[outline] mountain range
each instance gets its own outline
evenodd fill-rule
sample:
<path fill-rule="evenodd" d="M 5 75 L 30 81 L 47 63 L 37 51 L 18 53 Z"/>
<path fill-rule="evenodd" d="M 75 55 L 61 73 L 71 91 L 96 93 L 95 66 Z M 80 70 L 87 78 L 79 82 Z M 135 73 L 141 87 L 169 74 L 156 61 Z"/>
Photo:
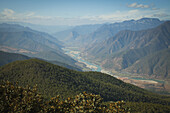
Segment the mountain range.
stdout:
<path fill-rule="evenodd" d="M 7 24 L 3 23 L 5 24 L 0 24 L 0 50 L 3 51 L 15 53 L 18 53 L 26 55 L 30 57 L 35 57 L 40 58 L 51 61 L 56 61 L 65 63 L 71 65 L 75 66 L 76 61 L 64 53 L 62 49 L 63 45 L 63 43 L 52 36 L 46 33 L 33 30 L 29 28 L 14 24 Z"/>
<path fill-rule="evenodd" d="M 112 23 L 97 25 L 84 26 L 76 27 L 72 29 L 56 33 L 55 34 L 54 36 L 58 38 L 60 40 L 65 42 L 67 46 L 77 46 L 75 47 L 79 46 L 83 47 L 88 48 L 92 46 L 96 45 L 96 43 L 98 43 L 108 39 L 108 38 L 112 37 L 120 31 L 125 30 L 136 30 L 134 31 L 142 30 L 146 29 L 153 28 L 163 23 L 165 21 L 160 21 L 159 19 L 155 18 L 141 18 L 143 19 L 135 20 L 129 20 L 117 23 Z"/>
<path fill-rule="evenodd" d="M 76 26 L 70 29 L 59 32 L 54 33 L 53 36 L 57 38 L 59 40 L 63 42 L 64 42 L 65 46 L 82 46 L 83 43 L 82 42 L 86 43 L 86 40 L 85 40 L 88 35 L 89 34 L 93 32 L 102 26 L 102 24 L 95 24 L 93 25 L 84 25 Z"/>
<path fill-rule="evenodd" d="M 89 35 L 88 38 L 93 39 L 91 40 L 94 44 L 94 42 L 100 42 L 106 40 L 111 37 L 112 37 L 118 33 L 120 31 L 124 30 L 128 30 L 137 31 L 146 29 L 153 28 L 163 23 L 163 21 L 158 20 L 160 19 L 154 18 L 142 18 L 138 20 L 129 20 L 117 23 L 107 24 L 102 25 L 101 27 L 94 32 Z"/>
<path fill-rule="evenodd" d="M 73 26 L 63 25 L 45 25 L 35 24 L 23 22 L 7 22 L 5 23 L 12 24 L 17 24 L 23 26 L 28 27 L 37 31 L 39 31 L 51 34 L 62 31 L 73 28 Z"/>
<path fill-rule="evenodd" d="M 169 55 L 170 39 L 170 21 L 168 21 L 156 27 L 151 29 L 136 31 L 127 30 L 121 31 L 114 36 L 105 41 L 98 44 L 84 51 L 83 55 L 93 59 L 93 58 L 97 59 L 94 61 L 100 62 L 102 67 L 109 70 L 115 71 L 125 71 L 138 73 L 142 74 L 153 75 L 157 78 L 169 78 L 170 76 L 169 69 L 170 71 L 169 61 L 170 53 Z"/>
<path fill-rule="evenodd" d="M 169 22 L 165 22 L 155 18 L 143 18 L 138 20 L 130 20 L 117 23 L 109 24 L 101 24 L 87 25 L 77 26 L 68 30 L 56 33 L 52 36 L 46 33 L 33 30 L 29 28 L 14 24 L 0 24 L 0 50 L 3 51 L 23 54 L 30 57 L 34 57 L 44 59 L 51 62 L 58 62 L 69 65 L 73 67 L 81 68 L 76 65 L 77 61 L 76 61 L 64 53 L 62 49 L 65 46 L 73 46 L 78 48 L 83 51 L 82 56 L 87 59 L 100 65 L 105 69 L 114 72 L 125 72 L 141 74 L 147 76 L 157 78 L 169 78 L 169 43 Z"/>

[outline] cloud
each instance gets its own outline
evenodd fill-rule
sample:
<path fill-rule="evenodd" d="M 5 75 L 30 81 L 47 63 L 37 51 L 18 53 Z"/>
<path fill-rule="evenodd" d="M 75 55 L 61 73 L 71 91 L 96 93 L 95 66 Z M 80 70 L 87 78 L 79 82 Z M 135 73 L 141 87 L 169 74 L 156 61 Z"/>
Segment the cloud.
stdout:
<path fill-rule="evenodd" d="M 30 17 L 35 15 L 35 12 L 31 12 L 29 13 L 25 16 Z"/>
<path fill-rule="evenodd" d="M 34 24 L 47 25 L 73 25 L 92 24 L 96 24 L 107 23 L 120 22 L 125 20 L 136 19 L 134 20 L 139 19 L 145 17 L 151 17 L 151 18 L 155 17 L 161 19 L 167 20 L 170 19 L 170 16 L 168 11 L 159 9 L 160 10 L 153 10 L 149 8 L 150 9 L 143 10 L 137 9 L 121 11 L 115 11 L 109 14 L 97 15 L 90 16 L 88 15 L 83 16 L 66 18 L 67 17 L 49 16 L 45 16 L 39 15 L 34 12 L 29 12 L 19 13 L 14 11 L 10 9 L 5 9 L 1 12 L 0 13 L 0 22 L 25 22 Z"/>
<path fill-rule="evenodd" d="M 136 18 L 136 15 L 140 13 L 140 11 L 138 10 L 131 10 L 127 11 L 117 11 L 111 14 L 106 15 L 92 16 L 94 17 L 89 16 L 83 17 L 81 17 L 85 19 L 85 18 L 90 20 L 101 21 L 106 21 L 104 22 L 110 21 L 108 22 L 113 21 L 119 21 L 126 20 L 132 18 Z M 138 17 L 140 17 L 139 15 Z"/>
<path fill-rule="evenodd" d="M 169 14 L 167 14 L 163 13 L 159 13 L 157 14 L 153 14 L 152 17 L 157 17 L 158 18 L 163 17 L 161 18 L 168 17 L 170 16 Z"/>
<path fill-rule="evenodd" d="M 133 8 L 149 8 L 151 6 L 147 5 L 139 4 L 135 3 L 133 3 L 129 5 L 126 6 Z"/>
<path fill-rule="evenodd" d="M 152 10 L 158 10 L 160 8 L 157 8 L 153 7 Z"/>
<path fill-rule="evenodd" d="M 4 16 L 12 16 L 15 12 L 13 10 L 9 9 L 4 9 L 1 14 Z"/>

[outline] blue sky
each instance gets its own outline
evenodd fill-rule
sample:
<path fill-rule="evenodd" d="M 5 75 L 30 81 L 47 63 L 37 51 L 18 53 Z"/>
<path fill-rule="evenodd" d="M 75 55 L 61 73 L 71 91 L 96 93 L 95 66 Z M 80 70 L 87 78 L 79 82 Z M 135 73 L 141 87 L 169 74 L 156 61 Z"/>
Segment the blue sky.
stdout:
<path fill-rule="evenodd" d="M 90 24 L 94 24 L 112 22 L 118 22 L 126 20 L 135 19 L 139 19 L 145 17 L 154 18 L 158 18 L 161 20 L 170 20 L 170 0 L 0 0 L 0 22 L 26 22 L 35 24 L 52 25 L 75 25 Z"/>

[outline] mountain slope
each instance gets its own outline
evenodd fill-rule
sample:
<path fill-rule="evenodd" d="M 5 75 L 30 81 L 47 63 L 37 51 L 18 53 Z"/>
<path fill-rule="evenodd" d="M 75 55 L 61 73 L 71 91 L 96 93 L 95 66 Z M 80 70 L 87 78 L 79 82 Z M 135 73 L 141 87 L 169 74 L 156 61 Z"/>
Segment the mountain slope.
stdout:
<path fill-rule="evenodd" d="M 69 97 L 77 94 L 83 91 L 85 91 L 90 92 L 95 94 L 99 94 L 103 97 L 105 101 L 113 100 L 114 101 L 120 100 L 141 102 L 148 102 L 164 104 L 168 105 L 170 104 L 169 97 L 157 95 L 149 92 L 145 90 L 130 84 L 125 83 L 109 75 L 97 72 L 80 72 L 71 70 L 51 64 L 40 60 L 35 59 L 31 59 L 29 60 L 13 62 L 2 67 L 0 67 L 0 79 L 3 80 L 8 80 L 12 82 L 14 82 L 18 81 L 20 85 L 24 86 L 29 85 L 33 86 L 33 85 L 37 84 L 38 86 L 39 92 L 40 92 L 47 97 L 54 96 L 58 94 L 63 95 L 63 97 Z"/>
<path fill-rule="evenodd" d="M 32 29 L 18 25 L 12 24 L 0 24 L 0 45 L 7 46 L 15 48 L 20 48 L 25 49 L 31 51 L 37 52 L 37 51 L 54 50 L 52 49 L 60 50 L 60 47 L 62 47 L 59 41 L 55 38 L 45 33 L 32 30 Z"/>
<path fill-rule="evenodd" d="M 131 66 L 125 69 L 125 71 L 127 71 L 131 73 L 138 73 L 138 74 L 142 73 L 150 75 L 157 75 L 156 77 L 160 78 L 158 77 L 160 76 L 164 78 L 169 78 L 170 70 L 170 49 L 166 49 L 161 51 L 160 51 L 153 54 L 145 57 L 137 61 Z"/>
<path fill-rule="evenodd" d="M 0 51 L 0 66 L 2 66 L 9 63 L 16 61 L 23 60 L 31 59 L 32 58 L 21 54 L 15 53 L 11 53 Z M 70 64 L 61 63 L 65 61 L 60 60 L 60 62 L 58 61 L 51 61 L 43 60 L 49 62 L 53 64 L 68 68 L 69 69 L 80 71 L 82 71 L 81 68 L 75 65 L 72 64 L 68 65 Z"/>
<path fill-rule="evenodd" d="M 65 43 L 66 46 L 76 46 L 74 45 L 78 46 L 82 46 L 83 43 L 85 43 L 85 37 L 87 37 L 87 35 L 93 32 L 98 29 L 101 25 L 99 24 L 95 24 L 93 25 L 86 25 L 76 26 L 71 29 L 62 31 L 60 32 L 55 33 L 54 36 L 58 39 L 64 43 Z"/>
<path fill-rule="evenodd" d="M 135 20 L 131 20 L 120 22 L 121 23 L 106 24 L 102 26 L 93 33 L 87 37 L 92 39 L 92 42 L 100 42 L 105 40 L 109 38 L 114 36 L 115 35 L 120 31 L 125 30 L 130 30 L 137 31 L 146 29 L 153 28 L 163 23 L 163 22 L 156 18 L 141 18 L 143 19 Z"/>
<path fill-rule="evenodd" d="M 137 31 L 130 31 L 128 30 L 122 31 L 115 35 L 114 37 L 110 38 L 102 43 L 98 44 L 84 52 L 83 56 L 91 56 L 92 60 L 93 58 L 97 58 L 96 62 L 97 61 L 100 62 L 104 68 L 111 70 L 120 70 L 128 68 L 128 67 L 133 65 L 136 62 L 146 56 L 151 55 L 156 52 L 161 51 L 165 49 L 169 48 L 170 44 L 170 21 L 168 21 L 155 28 L 147 30 Z M 148 75 L 147 71 L 144 73 Z M 166 67 L 169 68 L 169 67 L 170 66 Z M 151 73 L 154 74 L 156 73 Z"/>
<path fill-rule="evenodd" d="M 13 61 L 22 60 L 30 59 L 30 58 L 24 55 L 13 53 L 9 53 L 1 51 L 0 52 L 0 66 L 13 62 Z"/>
<path fill-rule="evenodd" d="M 0 24 L 0 50 L 3 51 L 9 52 L 18 53 L 26 55 L 30 57 L 34 57 L 41 58 L 47 60 L 57 61 L 73 65 L 75 65 L 76 61 L 64 53 L 61 48 L 63 47 L 63 44 L 54 37 L 46 33 L 33 30 L 29 28 L 14 24 Z"/>

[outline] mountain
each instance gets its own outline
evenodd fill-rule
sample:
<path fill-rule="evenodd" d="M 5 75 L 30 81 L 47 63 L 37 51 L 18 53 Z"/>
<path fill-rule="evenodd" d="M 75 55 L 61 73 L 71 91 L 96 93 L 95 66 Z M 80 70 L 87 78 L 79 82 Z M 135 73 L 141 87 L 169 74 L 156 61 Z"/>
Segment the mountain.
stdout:
<path fill-rule="evenodd" d="M 23 60 L 31 59 L 32 58 L 21 54 L 15 53 L 11 53 L 0 51 L 0 66 L 2 66 L 9 63 L 16 61 Z M 49 62 L 53 64 L 68 68 L 69 69 L 80 71 L 82 71 L 80 67 L 77 66 L 72 64 L 70 65 L 69 65 L 65 63 L 61 63 L 65 61 L 59 61 L 61 62 L 57 61 L 51 61 L 43 60 L 48 62 Z M 40 59 L 42 60 L 44 59 Z"/>
<path fill-rule="evenodd" d="M 0 52 L 0 66 L 13 62 L 19 60 L 23 60 L 30 59 L 30 58 L 24 55 L 13 53 L 9 53 L 1 51 Z"/>
<path fill-rule="evenodd" d="M 155 54 L 149 55 L 147 56 L 142 58 L 134 63 L 133 65 L 128 67 L 124 70 L 131 73 L 139 73 L 137 74 L 144 73 L 150 75 L 162 76 L 164 78 L 169 78 L 170 68 L 169 66 L 170 62 L 170 48 L 160 51 L 153 53 Z"/>
<path fill-rule="evenodd" d="M 168 21 L 158 26 L 158 27 L 146 30 L 138 31 L 131 31 L 127 30 L 121 31 L 118 33 L 113 37 L 93 47 L 84 52 L 83 56 L 91 56 L 88 58 L 96 59 L 96 61 L 100 62 L 102 66 L 106 69 L 119 71 L 124 70 L 125 70 L 131 66 L 131 70 L 133 66 L 136 69 L 129 72 L 135 72 L 135 70 L 138 70 L 137 73 L 147 74 L 152 75 L 156 75 L 157 77 L 164 78 L 168 78 L 170 77 L 170 73 L 168 73 L 170 69 L 168 62 L 167 64 L 168 60 L 169 54 L 166 53 L 169 52 L 170 42 L 170 21 Z M 146 64 L 142 63 L 141 66 L 136 65 L 140 63 L 145 61 L 145 62 L 149 61 L 149 64 L 145 63 Z M 161 70 L 162 70 L 164 74 L 160 75 L 159 74 L 155 69 L 160 71 Z M 148 59 L 157 59 L 157 61 L 152 61 Z M 146 67 L 150 67 L 148 68 L 147 69 L 151 71 L 146 71 Z M 141 69 L 140 67 L 142 66 L 147 66 Z M 159 53 L 164 53 L 162 54 L 158 56 Z M 153 56 L 153 54 L 157 55 L 157 56 Z M 166 69 L 162 69 L 165 68 L 166 66 Z M 167 49 L 169 50 L 164 50 Z M 160 64 L 162 65 L 157 65 Z"/>
<path fill-rule="evenodd" d="M 9 24 L 0 24 L 0 39 L 1 43 L 0 44 L 4 46 L 8 46 L 16 48 L 21 48 L 36 52 L 37 51 L 51 50 L 55 49 L 60 50 L 60 47 L 62 47 L 62 43 L 55 38 L 46 33 L 41 32 L 33 30 L 27 27 L 19 26 L 21 25 Z"/>
<path fill-rule="evenodd" d="M 85 43 L 85 37 L 87 37 L 87 35 L 93 32 L 99 28 L 99 27 L 103 25 L 99 24 L 95 24 L 93 25 L 84 25 L 76 26 L 70 29 L 59 32 L 54 33 L 53 36 L 54 36 L 58 39 L 64 43 L 65 43 L 66 46 L 76 46 L 74 45 L 82 46 L 83 43 Z"/>
<path fill-rule="evenodd" d="M 54 37 L 46 33 L 33 30 L 29 28 L 14 24 L 0 24 L 0 50 L 3 51 L 9 52 L 18 53 L 26 55 L 30 57 L 36 57 L 41 58 L 47 60 L 57 61 L 65 63 L 72 65 L 72 64 L 75 65 L 76 61 L 74 60 L 63 52 L 61 48 L 63 47 L 63 43 L 59 41 Z"/>
<path fill-rule="evenodd" d="M 0 80 L 8 80 L 11 82 L 17 82 L 18 80 L 18 84 L 22 86 L 31 85 L 32 88 L 36 83 L 39 90 L 37 90 L 47 98 L 58 95 L 59 94 L 63 96 L 65 98 L 69 96 L 70 97 L 80 93 L 81 92 L 85 91 L 96 94 L 100 94 L 104 99 L 106 101 L 114 101 L 121 100 L 137 102 L 144 102 L 157 103 L 165 105 L 170 105 L 170 98 L 167 96 L 163 96 L 149 92 L 136 86 L 129 84 L 128 84 L 109 75 L 97 72 L 80 72 L 71 70 L 55 65 L 46 62 L 41 60 L 35 59 L 31 59 L 23 61 L 18 61 L 8 64 L 4 66 L 0 67 Z"/>
<path fill-rule="evenodd" d="M 48 33 L 51 34 L 62 31 L 73 28 L 73 26 L 61 25 L 42 25 L 29 23 L 21 22 L 7 22 L 5 23 L 12 24 L 16 24 L 26 27 L 28 27 L 35 30 Z"/>
<path fill-rule="evenodd" d="M 90 43 L 91 42 L 96 43 L 96 42 L 98 43 L 108 39 L 108 38 L 112 37 L 118 33 L 120 31 L 124 30 L 128 30 L 137 31 L 146 29 L 153 28 L 163 23 L 163 21 L 158 20 L 160 19 L 154 18 L 142 18 L 138 20 L 129 20 L 118 23 L 109 24 L 105 24 L 98 29 L 94 32 L 89 35 L 86 39 L 88 39 Z M 96 44 L 92 45 L 93 46 Z"/>
<path fill-rule="evenodd" d="M 92 47 L 98 43 L 102 42 L 102 41 L 106 40 L 111 37 L 112 37 L 120 31 L 125 30 L 130 30 L 137 31 L 146 29 L 153 28 L 163 23 L 163 22 L 156 18 L 141 18 L 143 19 L 135 20 L 130 20 L 117 23 L 108 24 L 94 25 L 88 25 L 78 26 L 72 29 L 63 31 L 61 32 L 56 33 L 53 35 L 59 39 L 59 40 L 63 42 L 68 46 L 74 46 L 79 47 L 81 46 L 87 48 Z"/>

